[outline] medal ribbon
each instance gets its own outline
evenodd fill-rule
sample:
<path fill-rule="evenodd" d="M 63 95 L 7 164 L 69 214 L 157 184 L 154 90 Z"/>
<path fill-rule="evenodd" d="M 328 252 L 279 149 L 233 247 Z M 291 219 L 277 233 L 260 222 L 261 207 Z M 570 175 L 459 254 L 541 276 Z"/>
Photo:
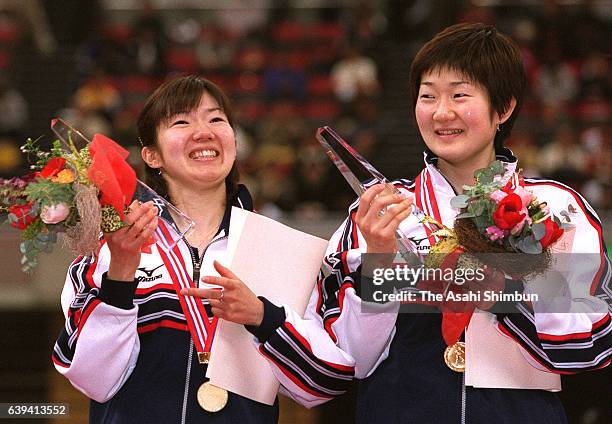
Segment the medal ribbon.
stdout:
<path fill-rule="evenodd" d="M 417 177 L 415 183 L 415 199 L 416 205 L 428 215 L 434 218 L 437 222 L 442 223 L 442 220 L 438 205 L 429 170 L 426 167 Z M 443 337 L 447 345 L 450 346 L 456 343 L 469 323 L 473 311 L 473 307 L 464 312 L 452 312 L 449 308 L 442 305 L 441 309 L 443 315 L 441 328 Z M 424 223 L 425 230 L 431 247 L 440 239 L 432 233 L 436 230 L 432 223 Z M 453 252 L 446 257 L 441 266 L 443 268 L 455 268 L 459 253 Z"/>
<path fill-rule="evenodd" d="M 203 353 L 209 355 L 218 322 L 218 317 L 214 316 L 211 321 L 207 314 L 201 299 L 194 296 L 183 296 L 179 294 L 182 288 L 198 287 L 192 279 L 188 272 L 179 248 L 178 243 L 172 250 L 165 250 L 158 246 L 157 247 L 165 266 L 169 273 L 178 296 L 179 301 L 184 314 L 193 340 L 198 354 Z M 168 238 L 171 238 L 170 234 L 163 221 L 159 221 L 159 233 Z"/>

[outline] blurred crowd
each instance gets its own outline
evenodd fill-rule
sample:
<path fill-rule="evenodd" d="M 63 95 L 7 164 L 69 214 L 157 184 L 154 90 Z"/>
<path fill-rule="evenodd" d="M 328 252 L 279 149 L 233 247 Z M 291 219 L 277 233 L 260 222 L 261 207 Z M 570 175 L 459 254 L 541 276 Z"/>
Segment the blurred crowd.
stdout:
<path fill-rule="evenodd" d="M 144 2 L 127 17 L 106 12 L 90 35 L 75 48 L 74 57 L 79 74 L 78 86 L 60 114 L 87 135 L 103 132 L 135 152 L 130 157 L 139 158 L 135 129 L 136 116 L 147 95 L 163 80 L 184 73 L 199 73 L 219 84 L 233 99 L 241 176 L 254 194 L 259 210 L 271 216 L 289 211 L 313 216 L 342 209 L 355 197 L 313 137 L 318 126 L 333 125 L 366 157 L 371 157 L 381 137 L 380 119 L 382 99 L 388 91 L 406 91 L 405 118 L 410 119 L 407 86 L 389 88 L 380 76 L 386 62 L 376 45 L 406 39 L 417 45 L 442 27 L 460 21 L 490 22 L 517 40 L 523 52 L 530 87 L 521 117 L 507 145 L 519 156 L 525 175 L 555 178 L 579 189 L 597 208 L 611 208 L 611 175 L 610 130 L 611 80 L 609 47 L 611 14 L 600 2 L 518 2 L 512 6 L 482 6 L 488 2 L 458 2 L 443 14 L 430 1 L 355 1 L 352 6 L 315 8 L 277 6 L 289 2 L 249 1 L 239 8 L 201 11 L 197 14 L 179 10 L 156 10 L 151 2 Z M 13 30 L 10 13 L 0 13 L 0 172 L 6 176 L 13 162 L 11 145 L 19 144 L 27 133 L 28 105 L 10 80 L 10 63 L 5 62 L 3 44 Z"/>

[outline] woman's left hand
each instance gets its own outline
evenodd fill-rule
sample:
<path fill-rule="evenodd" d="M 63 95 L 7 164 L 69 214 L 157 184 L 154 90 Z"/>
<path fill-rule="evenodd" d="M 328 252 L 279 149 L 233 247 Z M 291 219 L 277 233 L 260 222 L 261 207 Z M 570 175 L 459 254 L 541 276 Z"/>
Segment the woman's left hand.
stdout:
<path fill-rule="evenodd" d="M 223 289 L 209 288 L 196 288 L 182 289 L 179 294 L 199 297 L 208 299 L 213 314 L 218 317 L 235 323 L 255 326 L 259 326 L 263 320 L 264 310 L 263 302 L 229 269 L 225 267 L 218 262 L 214 260 L 214 267 L 221 277 L 211 276 L 205 276 L 201 279 L 206 283 L 221 286 Z"/>

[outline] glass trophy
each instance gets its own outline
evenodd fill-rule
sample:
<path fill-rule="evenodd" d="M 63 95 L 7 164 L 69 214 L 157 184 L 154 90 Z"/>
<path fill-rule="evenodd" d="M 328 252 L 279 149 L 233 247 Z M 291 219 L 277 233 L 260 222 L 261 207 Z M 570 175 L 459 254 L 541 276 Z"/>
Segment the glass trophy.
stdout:
<path fill-rule="evenodd" d="M 318 128 L 316 136 L 326 153 L 358 196 L 364 193 L 368 186 L 380 183 L 385 184 L 387 188 L 383 193 L 386 194 L 398 194 L 401 192 L 394 186 L 372 165 L 330 127 L 326 126 Z M 416 244 L 405 235 L 399 227 L 396 232 L 396 236 L 398 247 L 398 251 L 401 256 L 409 265 L 415 263 L 415 258 L 420 257 Z M 425 215 L 414 204 L 412 213 L 420 219 Z"/>
<path fill-rule="evenodd" d="M 140 180 L 136 180 L 136 187 L 132 201 L 135 200 L 142 202 L 152 201 L 158 210 L 159 225 L 154 234 L 155 240 L 165 249 L 172 249 L 195 225 L 194 221 Z M 71 151 L 76 148 L 79 151 L 90 144 L 89 140 L 77 130 L 73 128 L 61 119 L 57 118 L 51 121 L 51 129 L 57 136 L 61 142 L 64 149 Z"/>

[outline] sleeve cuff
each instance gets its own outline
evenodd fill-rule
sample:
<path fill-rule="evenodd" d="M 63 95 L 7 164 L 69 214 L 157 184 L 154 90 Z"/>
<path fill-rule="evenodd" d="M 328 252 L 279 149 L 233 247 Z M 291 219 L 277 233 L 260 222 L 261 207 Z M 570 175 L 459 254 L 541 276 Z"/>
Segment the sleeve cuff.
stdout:
<path fill-rule="evenodd" d="M 264 314 L 262 323 L 258 326 L 245 325 L 245 328 L 258 339 L 260 343 L 265 343 L 276 330 L 278 328 L 283 325 L 286 319 L 286 314 L 283 307 L 276 306 L 264 297 L 259 295 L 258 298 L 264 303 Z"/>
<path fill-rule="evenodd" d="M 107 279 L 107 273 L 105 272 L 102 276 L 101 286 L 98 297 L 103 302 L 112 306 L 128 310 L 133 308 L 134 306 L 133 300 L 135 296 L 135 292 L 138 285 L 138 282 L 135 278 L 133 282 L 118 281 Z"/>

